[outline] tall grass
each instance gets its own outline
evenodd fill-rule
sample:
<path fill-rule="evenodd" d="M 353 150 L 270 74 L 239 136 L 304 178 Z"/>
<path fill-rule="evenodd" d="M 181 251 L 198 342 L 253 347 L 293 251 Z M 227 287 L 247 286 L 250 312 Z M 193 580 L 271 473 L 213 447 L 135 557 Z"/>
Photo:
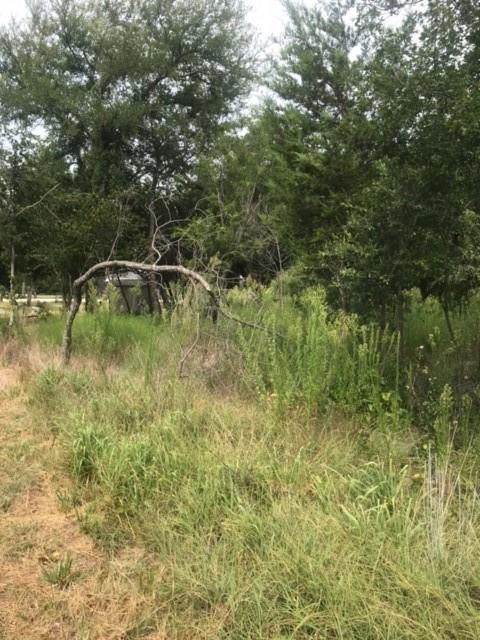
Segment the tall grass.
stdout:
<path fill-rule="evenodd" d="M 149 611 L 138 622 L 138 638 L 144 629 L 178 639 L 202 638 L 228 640 L 340 638 L 351 640 L 476 639 L 480 636 L 480 506 L 478 498 L 478 450 L 471 437 L 476 415 L 474 396 L 458 393 L 448 369 L 450 342 L 444 334 L 438 309 L 412 305 L 404 339 L 409 362 L 402 361 L 398 335 L 347 316 L 331 317 L 320 290 L 278 300 L 275 290 L 234 291 L 227 300 L 236 315 L 262 323 L 264 332 L 224 323 L 213 329 L 188 312 L 169 321 L 99 315 L 81 315 L 76 330 L 76 350 L 85 358 L 69 373 L 47 368 L 31 388 L 31 411 L 56 432 L 65 467 L 72 479 L 80 527 L 112 555 L 131 545 L 145 551 L 151 564 L 138 573 Z M 43 344 L 58 345 L 61 327 L 54 318 L 38 326 L 38 338 Z M 440 380 L 423 393 L 419 380 L 421 367 Z M 473 344 L 471 337 L 459 337 L 456 344 Z M 97 360 L 106 360 L 109 366 L 96 367 Z"/>
<path fill-rule="evenodd" d="M 282 417 L 265 403 L 246 402 L 235 391 L 225 395 L 223 388 L 211 389 L 203 376 L 178 380 L 163 391 L 146 382 L 142 373 L 120 368 L 108 379 L 96 380 L 91 372 L 42 373 L 33 396 L 33 410 L 50 410 L 59 426 L 65 464 L 85 505 L 79 513 L 81 527 L 113 555 L 124 545 L 143 548 L 155 562 L 144 593 L 150 604 L 149 625 L 173 638 L 266 639 L 348 638 L 354 640 L 379 639 L 447 638 L 466 640 L 480 637 L 480 619 L 474 595 L 480 586 L 480 545 L 477 534 L 480 517 L 473 452 L 455 453 L 451 445 L 441 456 L 397 434 L 389 438 L 381 431 L 359 432 L 351 423 L 336 421 L 329 430 L 311 429 L 292 412 Z"/>
<path fill-rule="evenodd" d="M 161 369 L 183 375 L 190 362 L 198 364 L 201 353 L 205 363 L 209 360 L 213 385 L 225 379 L 275 407 L 280 416 L 302 407 L 307 417 L 326 416 L 341 412 L 358 417 L 364 424 L 390 432 L 414 424 L 441 447 L 441 440 L 455 435 L 456 441 L 466 443 L 477 435 L 476 416 L 480 415 L 480 333 L 478 329 L 478 300 L 474 298 L 468 308 L 451 317 L 456 337 L 452 342 L 441 307 L 433 299 L 422 302 L 414 292 L 410 296 L 402 338 L 389 328 L 382 329 L 374 324 L 361 324 L 357 318 L 343 314 L 332 316 L 321 289 L 310 289 L 296 297 L 280 296 L 275 287 L 233 290 L 226 299 L 236 316 L 257 322 L 264 330 L 250 330 L 227 321 L 214 328 L 190 305 L 199 301 L 185 300 L 180 310 L 163 318 L 120 316 L 100 308 L 95 313 L 79 315 L 74 330 L 74 350 L 79 355 L 95 354 L 102 367 L 115 363 L 124 363 L 141 370 L 147 383 Z M 60 345 L 64 318 L 57 317 L 38 323 L 34 330 L 37 340 L 49 347 Z M 438 428 L 441 399 L 450 389 L 452 394 L 447 433 L 441 434 Z M 230 353 L 230 361 L 216 357 L 220 350 Z M 241 376 L 234 373 L 241 366 Z"/>
<path fill-rule="evenodd" d="M 401 343 L 395 331 L 361 323 L 358 318 L 330 313 L 321 290 L 315 288 L 295 297 L 280 296 L 277 289 L 256 287 L 230 293 L 226 300 L 234 314 L 262 325 L 263 330 L 252 330 L 223 320 L 214 328 L 197 309 L 188 306 L 164 319 L 118 316 L 102 309 L 79 316 L 74 329 L 75 366 L 68 373 L 48 366 L 30 388 L 30 413 L 39 426 L 52 430 L 72 486 L 59 491 L 62 507 L 75 513 L 80 527 L 113 558 L 132 546 L 143 557 L 131 578 L 143 594 L 142 610 L 129 638 L 150 634 L 179 639 L 299 639 L 399 640 L 416 638 L 467 640 L 480 638 L 480 506 L 478 496 L 478 443 L 480 351 L 477 299 L 452 319 L 456 339 L 449 335 L 441 309 L 433 300 L 422 302 L 412 294 Z M 29 328 L 23 337 L 40 343 L 51 354 L 60 343 L 64 319 L 52 317 Z M 67 555 L 50 581 L 65 585 L 72 573 Z"/>
<path fill-rule="evenodd" d="M 100 357 L 109 359 L 118 358 L 135 348 L 147 349 L 153 335 L 158 334 L 164 327 L 157 319 L 149 316 L 139 316 L 119 315 L 102 309 L 92 313 L 83 313 L 78 316 L 74 329 L 74 344 L 76 353 L 95 353 Z M 65 318 L 61 316 L 52 318 L 38 323 L 35 328 L 36 336 L 40 343 L 49 346 L 60 346 Z"/>
<path fill-rule="evenodd" d="M 236 334 L 245 359 L 246 371 L 252 386 L 260 395 L 274 400 L 278 410 L 282 413 L 300 404 L 311 414 L 323 415 L 331 409 L 346 411 L 353 415 L 358 415 L 387 430 L 398 429 L 402 421 L 402 413 L 399 401 L 399 338 L 396 334 L 373 325 L 361 325 L 356 318 L 343 315 L 331 320 L 323 293 L 320 289 L 312 289 L 303 294 L 297 301 L 283 302 L 282 308 L 267 299 L 261 317 L 265 332 L 254 331 L 247 335 L 243 329 Z M 241 300 L 236 292 L 236 309 L 241 309 Z"/>
<path fill-rule="evenodd" d="M 356 317 L 330 313 L 321 289 L 311 289 L 296 297 L 280 299 L 277 291 L 273 288 L 231 292 L 229 301 L 236 314 L 244 318 L 257 314 L 265 332 L 238 330 L 236 339 L 243 356 L 246 375 L 250 386 L 261 398 L 276 406 L 279 413 L 284 415 L 293 407 L 303 407 L 309 415 L 324 416 L 330 412 L 343 411 L 360 419 L 362 423 L 390 432 L 413 425 L 441 449 L 453 437 L 457 445 L 469 443 L 478 436 L 480 413 L 480 362 L 479 299 L 475 297 L 465 309 L 452 315 L 455 340 L 450 336 L 442 309 L 436 300 L 421 301 L 415 292 L 411 292 L 402 336 L 387 327 L 383 329 L 374 324 L 362 324 Z M 442 418 L 448 396 L 448 419 Z"/>
<path fill-rule="evenodd" d="M 422 302 L 416 293 L 412 291 L 404 331 L 405 359 L 403 365 L 403 402 L 417 422 L 435 438 L 438 433 L 438 420 L 447 396 L 449 396 L 449 424 L 454 427 L 450 432 L 449 437 L 455 437 L 457 444 L 467 444 L 478 437 L 478 419 L 480 415 L 480 297 L 474 297 L 467 306 L 453 314 L 451 319 L 456 339 L 450 337 L 442 309 L 437 301 L 432 298 Z"/>

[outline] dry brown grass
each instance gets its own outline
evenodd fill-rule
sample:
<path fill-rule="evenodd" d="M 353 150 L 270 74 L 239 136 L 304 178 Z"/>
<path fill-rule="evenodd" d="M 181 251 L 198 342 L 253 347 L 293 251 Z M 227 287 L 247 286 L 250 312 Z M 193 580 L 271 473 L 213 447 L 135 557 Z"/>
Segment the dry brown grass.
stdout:
<path fill-rule="evenodd" d="M 142 591 L 138 577 L 147 560 L 140 552 L 125 552 L 117 558 L 110 558 L 96 548 L 91 539 L 80 530 L 75 510 L 66 513 L 61 510 L 57 496 L 58 490 L 69 486 L 68 479 L 63 476 L 55 448 L 41 425 L 32 425 L 21 381 L 39 366 L 42 354 L 23 351 L 7 343 L 2 349 L 1 359 L 11 365 L 0 369 L 0 448 L 5 454 L 0 473 L 1 492 L 0 533 L 0 564 L 2 571 L 0 586 L 0 639 L 5 640 L 70 640 L 74 638 L 89 640 L 119 640 L 129 634 L 133 639 L 138 621 L 146 617 L 151 604 Z M 75 579 L 67 589 L 45 581 L 45 572 L 54 569 L 64 558 L 71 558 Z M 165 638 L 157 632 L 152 638 Z"/>
<path fill-rule="evenodd" d="M 49 353 L 48 355 L 45 350 L 36 345 L 30 345 L 22 344 L 14 339 L 8 339 L 0 342 L 0 376 L 0 391 L 6 386 L 11 387 L 28 381 L 32 375 L 40 371 L 51 361 L 55 360 L 55 354 Z"/>

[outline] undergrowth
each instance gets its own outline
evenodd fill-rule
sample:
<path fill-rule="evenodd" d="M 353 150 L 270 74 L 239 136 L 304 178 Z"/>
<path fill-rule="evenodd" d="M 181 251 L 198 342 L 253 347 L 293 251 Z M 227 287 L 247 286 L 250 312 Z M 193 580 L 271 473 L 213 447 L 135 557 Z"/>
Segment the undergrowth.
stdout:
<path fill-rule="evenodd" d="M 278 300 L 273 293 L 244 292 L 231 293 L 229 305 L 238 316 L 258 319 L 266 329 L 262 332 L 223 324 L 213 328 L 193 313 L 171 319 L 80 317 L 76 332 L 77 367 L 65 373 L 49 367 L 36 380 L 31 391 L 31 410 L 55 432 L 73 485 L 62 506 L 74 505 L 81 528 L 113 556 L 126 547 L 139 547 L 156 560 L 150 571 L 139 576 L 149 611 L 138 622 L 138 629 L 161 630 L 170 638 L 267 639 L 475 639 L 480 637 L 480 506 L 478 500 L 478 455 L 474 435 L 475 400 L 460 400 L 453 380 L 444 372 L 439 385 L 422 397 L 426 408 L 422 414 L 408 399 L 408 383 L 420 394 L 414 358 L 406 368 L 396 333 L 361 324 L 355 317 L 329 317 L 321 292 L 311 291 L 297 300 Z M 58 345 L 60 326 L 50 319 L 38 327 L 38 341 Z M 410 327 L 422 343 L 402 345 L 416 354 L 425 338 L 418 319 Z M 435 368 L 435 346 L 426 354 Z"/>

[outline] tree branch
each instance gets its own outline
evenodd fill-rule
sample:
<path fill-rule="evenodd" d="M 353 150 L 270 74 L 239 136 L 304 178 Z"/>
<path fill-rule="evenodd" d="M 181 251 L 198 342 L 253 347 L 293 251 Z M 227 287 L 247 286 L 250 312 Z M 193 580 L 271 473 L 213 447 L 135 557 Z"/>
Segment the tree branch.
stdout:
<path fill-rule="evenodd" d="M 215 323 L 219 314 L 232 321 L 249 328 L 271 333 L 267 328 L 252 322 L 242 320 L 232 315 L 220 307 L 220 302 L 217 294 L 203 276 L 197 272 L 179 265 L 155 265 L 131 261 L 117 260 L 109 260 L 94 265 L 81 276 L 74 281 L 72 288 L 72 298 L 64 329 L 61 351 L 61 362 L 63 367 L 67 366 L 71 358 L 72 340 L 72 329 L 74 321 L 80 307 L 82 296 L 82 289 L 89 280 L 98 273 L 107 270 L 129 270 L 141 273 L 175 273 L 183 276 L 197 283 L 205 290 L 213 304 L 212 318 Z M 278 334 L 274 334 L 278 337 L 283 337 Z"/>
<path fill-rule="evenodd" d="M 22 208 L 22 209 L 15 213 L 15 217 L 18 217 L 27 211 L 37 206 L 54 191 L 61 185 L 57 184 L 50 189 L 41 196 L 38 201 L 35 202 Z"/>
<path fill-rule="evenodd" d="M 107 270 L 128 270 L 146 273 L 175 273 L 183 276 L 197 283 L 207 292 L 214 307 L 214 311 L 218 316 L 219 306 L 219 301 L 217 295 L 203 276 L 196 272 L 182 266 L 168 265 L 154 265 L 129 261 L 117 260 L 111 260 L 95 264 L 81 276 L 74 281 L 72 288 L 72 298 L 64 330 L 61 353 L 61 358 L 62 366 L 68 365 L 71 356 L 72 336 L 72 329 L 74 321 L 80 307 L 83 287 L 90 279 L 98 273 Z"/>

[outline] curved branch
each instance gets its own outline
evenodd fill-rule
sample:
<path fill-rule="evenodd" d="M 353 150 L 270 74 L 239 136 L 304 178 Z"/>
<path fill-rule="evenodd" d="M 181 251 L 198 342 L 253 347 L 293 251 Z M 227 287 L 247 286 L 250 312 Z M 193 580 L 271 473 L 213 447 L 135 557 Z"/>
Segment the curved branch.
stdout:
<path fill-rule="evenodd" d="M 62 366 L 67 366 L 70 360 L 72 344 L 72 329 L 74 321 L 80 307 L 82 295 L 82 290 L 85 284 L 96 274 L 107 269 L 124 269 L 141 272 L 152 273 L 177 273 L 197 283 L 207 292 L 214 306 L 214 313 L 213 317 L 214 321 L 218 315 L 219 307 L 219 301 L 217 295 L 203 276 L 196 272 L 182 266 L 168 265 L 154 265 L 122 260 L 109 260 L 97 264 L 93 266 L 82 275 L 74 281 L 72 288 L 72 298 L 64 329 L 61 352 L 61 360 Z"/>

